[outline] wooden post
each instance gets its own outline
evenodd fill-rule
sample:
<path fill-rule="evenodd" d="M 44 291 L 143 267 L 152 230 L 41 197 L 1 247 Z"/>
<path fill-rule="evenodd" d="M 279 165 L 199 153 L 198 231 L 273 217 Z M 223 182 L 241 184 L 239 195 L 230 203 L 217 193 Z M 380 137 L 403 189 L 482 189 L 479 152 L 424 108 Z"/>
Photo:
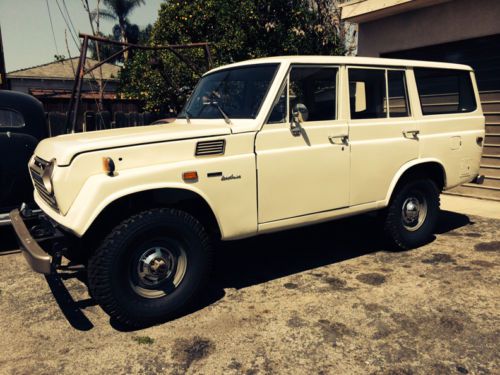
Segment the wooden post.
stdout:
<path fill-rule="evenodd" d="M 8 83 L 7 77 L 5 64 L 3 48 L 3 43 L 1 31 L 1 26 L 0 28 L 0 89 L 9 90 L 10 88 L 9 81 Z"/>

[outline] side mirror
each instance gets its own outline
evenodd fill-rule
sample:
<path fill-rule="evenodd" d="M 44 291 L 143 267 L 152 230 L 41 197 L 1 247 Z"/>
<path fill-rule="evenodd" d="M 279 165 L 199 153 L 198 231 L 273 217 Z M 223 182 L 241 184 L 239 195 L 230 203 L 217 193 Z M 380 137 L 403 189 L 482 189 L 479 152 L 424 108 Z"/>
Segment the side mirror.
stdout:
<path fill-rule="evenodd" d="M 298 136 L 302 134 L 302 130 L 301 123 L 307 121 L 308 117 L 308 109 L 303 103 L 298 103 L 293 106 L 291 114 L 292 120 L 291 118 L 290 129 L 294 136 Z"/>

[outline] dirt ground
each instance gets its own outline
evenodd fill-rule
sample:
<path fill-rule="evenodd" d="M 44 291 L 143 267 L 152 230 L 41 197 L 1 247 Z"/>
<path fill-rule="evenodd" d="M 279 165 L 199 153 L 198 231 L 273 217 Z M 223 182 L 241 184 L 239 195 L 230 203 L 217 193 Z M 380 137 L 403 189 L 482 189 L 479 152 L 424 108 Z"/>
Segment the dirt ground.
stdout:
<path fill-rule="evenodd" d="M 114 322 L 90 299 L 82 282 L 83 272 L 65 272 L 56 278 L 46 278 L 30 271 L 21 254 L 0 255 L 0 374 L 158 374 L 441 374 L 500 374 L 500 220 L 471 217 L 444 211 L 441 216 L 439 229 L 434 242 L 416 250 L 396 253 L 385 251 L 377 235 L 373 218 L 365 216 L 277 234 L 224 244 L 219 249 L 213 280 L 204 297 L 191 313 L 167 323 L 138 331 L 130 331 Z M 12 238 L 4 229 L 0 234 L 2 251 L 13 247 Z"/>

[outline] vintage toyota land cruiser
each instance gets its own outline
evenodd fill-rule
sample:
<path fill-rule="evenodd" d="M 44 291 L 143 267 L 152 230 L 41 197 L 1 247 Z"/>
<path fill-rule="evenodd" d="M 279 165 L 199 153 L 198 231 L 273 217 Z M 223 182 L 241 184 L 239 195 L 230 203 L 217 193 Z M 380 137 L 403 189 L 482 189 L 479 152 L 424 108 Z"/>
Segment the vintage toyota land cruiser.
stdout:
<path fill-rule="evenodd" d="M 64 256 L 70 259 L 78 258 L 86 267 L 90 294 L 110 316 L 126 324 L 140 326 L 171 318 L 191 303 L 205 284 L 212 263 L 212 240 L 232 240 L 379 210 L 385 233 L 395 247 L 406 249 L 422 245 L 431 238 L 438 216 L 440 191 L 478 178 L 485 124 L 473 71 L 467 66 L 443 63 L 352 57 L 291 56 L 253 60 L 220 67 L 204 74 L 175 123 L 61 136 L 41 141 L 29 163 L 37 202 L 44 214 L 36 218 L 21 210 L 11 211 L 11 219 L 27 261 L 35 271 L 48 274 L 56 270 Z"/>

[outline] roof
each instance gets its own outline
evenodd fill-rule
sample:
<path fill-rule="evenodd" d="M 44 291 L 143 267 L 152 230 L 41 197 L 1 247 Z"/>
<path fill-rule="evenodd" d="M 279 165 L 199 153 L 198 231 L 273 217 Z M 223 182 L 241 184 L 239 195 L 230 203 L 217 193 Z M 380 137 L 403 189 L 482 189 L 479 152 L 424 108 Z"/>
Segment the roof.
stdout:
<path fill-rule="evenodd" d="M 8 73 L 8 78 L 48 79 L 74 80 L 75 76 L 73 68 L 76 69 L 78 64 L 78 57 L 59 61 L 55 61 L 48 63 L 28 68 L 18 70 Z M 109 80 L 110 79 L 118 79 L 121 67 L 113 64 L 106 63 L 102 65 L 103 79 Z M 97 60 L 87 58 L 85 66 L 88 68 L 93 65 L 97 64 Z M 97 78 L 99 69 L 95 69 L 94 74 Z M 85 78 L 90 78 L 90 76 L 86 74 Z"/>
<path fill-rule="evenodd" d="M 29 93 L 37 98 L 52 99 L 70 99 L 71 95 L 71 91 L 62 89 L 42 89 L 32 88 L 34 89 L 29 89 Z M 98 100 L 100 97 L 99 92 L 94 92 L 82 91 L 80 95 L 81 95 L 81 99 L 85 99 Z M 103 100 L 116 100 L 119 96 L 114 92 L 103 92 Z"/>
<path fill-rule="evenodd" d="M 463 70 L 472 71 L 471 67 L 466 65 L 449 63 L 425 61 L 381 58 L 350 56 L 319 56 L 309 55 L 305 56 L 296 55 L 292 56 L 282 56 L 261 58 L 244 61 L 215 68 L 207 73 L 211 73 L 223 69 L 248 65 L 271 63 L 285 63 L 290 64 L 294 63 L 298 64 L 302 63 L 309 64 L 321 64 L 344 65 L 379 66 L 408 67 L 422 67 Z"/>
<path fill-rule="evenodd" d="M 414 10 L 447 2 L 452 0 L 383 0 L 350 0 L 341 4 L 340 3 L 341 13 L 341 18 L 350 22 L 363 23 L 391 16 L 396 14 Z"/>

